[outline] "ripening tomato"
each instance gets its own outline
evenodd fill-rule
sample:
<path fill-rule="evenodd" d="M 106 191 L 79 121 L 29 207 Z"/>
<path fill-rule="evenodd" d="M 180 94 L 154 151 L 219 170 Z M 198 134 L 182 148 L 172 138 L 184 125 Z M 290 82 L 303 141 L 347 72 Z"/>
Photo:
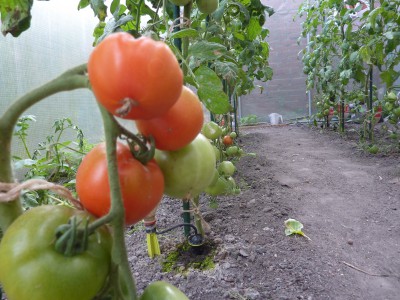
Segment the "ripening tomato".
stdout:
<path fill-rule="evenodd" d="M 160 202 L 164 191 L 164 180 L 162 172 L 155 161 L 153 160 L 144 165 L 134 158 L 128 146 L 119 142 L 117 144 L 117 155 L 119 179 L 125 211 L 125 223 L 128 225 L 133 224 L 141 220 L 149 214 Z M 108 179 L 108 175 L 105 143 L 101 143 L 95 147 L 85 156 L 77 170 L 76 179 L 76 187 L 79 198 L 84 207 L 95 216 L 100 217 L 108 213 L 110 206 L 110 187 Z"/>
<path fill-rule="evenodd" d="M 216 161 L 213 147 L 207 138 L 206 138 L 200 133 L 190 144 L 177 151 L 162 151 L 156 150 L 155 159 L 159 165 L 164 175 L 165 181 L 165 194 L 172 197 L 179 198 L 190 198 L 199 195 L 214 179 Z"/>
<path fill-rule="evenodd" d="M 56 239 L 55 232 L 59 225 L 66 224 L 73 215 L 83 227 L 86 219 L 93 220 L 94 218 L 84 211 L 80 211 L 66 206 L 39 206 L 29 210 L 17 218 L 6 231 L 0 244 L 0 281 L 9 300 L 41 300 L 48 299 L 71 300 L 75 299 L 84 300 L 91 300 L 102 288 L 106 281 L 110 270 L 112 237 L 107 227 L 102 227 L 93 234 L 89 236 L 88 247 L 84 252 L 71 256 L 66 256 L 56 250 L 54 244 Z"/>
<path fill-rule="evenodd" d="M 88 76 L 94 93 L 98 101 L 111 113 L 119 117 L 130 119 L 149 119 L 163 115 L 177 100 L 181 93 L 183 82 L 183 75 L 179 63 L 170 48 L 164 43 L 160 41 L 155 41 L 147 37 L 141 37 L 137 39 L 125 32 L 118 32 L 106 37 L 92 52 L 88 61 Z"/>
<path fill-rule="evenodd" d="M 231 136 L 227 135 L 223 137 L 223 144 L 226 146 L 231 146 L 233 144 L 233 140 Z"/>
<path fill-rule="evenodd" d="M 137 120 L 136 122 L 137 130 L 145 136 L 152 136 L 155 140 L 155 145 L 157 149 L 171 151 L 177 150 L 189 144 L 198 134 L 201 130 L 204 118 L 203 107 L 197 95 L 188 88 L 184 86 L 181 94 L 178 100 L 163 116 L 147 120 Z"/>

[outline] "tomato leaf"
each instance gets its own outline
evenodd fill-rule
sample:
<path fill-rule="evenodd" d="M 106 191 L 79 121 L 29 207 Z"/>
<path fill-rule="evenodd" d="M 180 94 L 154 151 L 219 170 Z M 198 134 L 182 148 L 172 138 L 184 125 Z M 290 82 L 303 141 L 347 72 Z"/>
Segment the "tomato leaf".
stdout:
<path fill-rule="evenodd" d="M 399 78 L 400 73 L 392 69 L 389 69 L 384 71 L 380 74 L 381 80 L 385 82 L 387 86 L 392 86 L 394 82 L 397 78 Z"/>
<path fill-rule="evenodd" d="M 110 9 L 111 13 L 114 14 L 118 9 L 119 11 L 120 4 L 120 0 L 113 0 L 111 4 Z"/>
<path fill-rule="evenodd" d="M 201 86 L 214 86 L 217 90 L 222 90 L 223 86 L 221 81 L 220 79 L 214 71 L 209 68 L 205 66 L 200 66 L 195 72 L 196 80 L 199 84 Z"/>
<path fill-rule="evenodd" d="M 188 29 L 183 29 L 178 31 L 171 34 L 170 38 L 173 39 L 179 38 L 192 37 L 198 37 L 198 33 L 197 30 L 190 28 L 186 28 Z"/>
<path fill-rule="evenodd" d="M 129 15 L 124 15 L 126 16 L 122 16 L 117 20 L 114 18 L 110 19 L 103 29 L 102 33 L 96 41 L 97 44 L 101 42 L 102 40 L 122 26 L 126 24 L 134 19 L 133 16 Z"/>
<path fill-rule="evenodd" d="M 107 7 L 104 3 L 104 0 L 81 0 L 78 5 L 78 10 L 86 7 L 90 4 L 91 7 L 95 15 L 96 16 L 97 16 L 100 21 L 104 21 L 107 15 Z"/>
<path fill-rule="evenodd" d="M 253 40 L 260 34 L 262 30 L 262 26 L 259 23 L 259 21 L 257 17 L 251 17 L 250 20 L 249 25 L 247 29 L 247 36 L 249 40 Z"/>
<path fill-rule="evenodd" d="M 302 232 L 303 226 L 304 225 L 300 222 L 294 219 L 289 219 L 284 222 L 285 224 L 285 232 L 286 236 L 291 236 L 289 235 L 297 234 L 305 237 L 310 240 L 312 240 Z"/>
<path fill-rule="evenodd" d="M 204 41 L 200 41 L 193 44 L 189 47 L 189 55 L 194 57 L 195 58 L 203 60 L 214 60 L 224 55 L 227 51 L 226 47 L 218 43 Z"/>
<path fill-rule="evenodd" d="M 17 37 L 24 31 L 30 27 L 31 15 L 31 9 L 33 4 L 33 0 L 0 0 L 1 26 L 1 30 L 4 37 L 7 33 L 11 33 L 12 36 Z"/>
<path fill-rule="evenodd" d="M 235 63 L 229 62 L 224 62 L 218 61 L 213 64 L 213 66 L 217 74 L 221 76 L 224 79 L 229 80 L 234 79 L 237 77 L 238 73 L 238 67 Z"/>
<path fill-rule="evenodd" d="M 81 0 L 78 5 L 78 10 L 79 10 L 88 6 L 89 6 L 90 2 L 89 0 Z"/>
<path fill-rule="evenodd" d="M 223 90 L 222 82 L 218 76 L 214 71 L 209 68 L 205 66 L 201 66 L 195 71 L 196 81 L 198 82 L 199 86 L 197 93 L 200 99 L 204 104 L 207 108 L 207 109 L 216 114 L 223 114 L 229 112 L 231 107 L 229 103 L 228 96 Z"/>

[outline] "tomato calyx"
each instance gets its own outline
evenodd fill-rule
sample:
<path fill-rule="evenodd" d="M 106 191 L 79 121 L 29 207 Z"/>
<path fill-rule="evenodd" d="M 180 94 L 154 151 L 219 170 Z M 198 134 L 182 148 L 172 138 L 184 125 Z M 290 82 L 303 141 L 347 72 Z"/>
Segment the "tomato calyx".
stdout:
<path fill-rule="evenodd" d="M 121 107 L 118 108 L 115 112 L 116 115 L 122 117 L 122 118 L 129 114 L 129 113 L 133 107 L 135 107 L 139 105 L 138 102 L 128 97 L 121 100 Z"/>
<path fill-rule="evenodd" d="M 153 159 L 155 152 L 155 142 L 154 138 L 150 135 L 150 136 L 137 135 L 133 133 L 124 127 L 113 118 L 112 119 L 116 125 L 119 131 L 119 138 L 120 138 L 126 141 L 130 149 L 133 156 L 144 165 Z"/>
<path fill-rule="evenodd" d="M 147 136 L 149 137 L 142 136 L 142 139 L 140 145 L 136 142 L 138 138 L 140 141 L 140 138 L 136 136 L 137 139 L 134 140 L 129 139 L 127 140 L 128 144 L 133 156 L 144 165 L 146 164 L 153 159 L 155 152 L 155 141 L 153 137 L 151 136 Z"/>
<path fill-rule="evenodd" d="M 56 230 L 55 235 L 56 240 L 55 243 L 55 249 L 64 255 L 69 257 L 80 254 L 86 251 L 88 246 L 89 235 L 95 232 L 89 229 L 89 221 L 87 217 L 85 220 L 77 220 L 76 216 L 72 216 L 67 224 L 60 225 Z M 83 229 L 78 226 L 83 222 Z"/>

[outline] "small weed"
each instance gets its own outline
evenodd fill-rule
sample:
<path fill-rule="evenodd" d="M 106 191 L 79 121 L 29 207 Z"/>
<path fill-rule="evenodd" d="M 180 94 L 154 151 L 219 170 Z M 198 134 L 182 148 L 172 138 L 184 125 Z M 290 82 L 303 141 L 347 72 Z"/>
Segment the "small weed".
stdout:
<path fill-rule="evenodd" d="M 52 127 L 54 132 L 47 136 L 45 140 L 39 143 L 37 148 L 32 150 L 28 148 L 27 143 L 28 134 L 31 124 L 36 121 L 36 117 L 32 115 L 28 115 L 20 117 L 14 130 L 14 134 L 22 144 L 25 153 L 24 157 L 13 156 L 14 168 L 16 170 L 20 169 L 26 171 L 24 175 L 25 179 L 31 179 L 38 178 L 63 185 L 74 190 L 76 173 L 78 167 L 83 157 L 94 145 L 88 143 L 84 137 L 82 130 L 77 126 L 73 124 L 69 118 L 63 118 L 55 121 Z M 23 194 L 23 203 L 25 207 L 30 207 L 57 202 L 64 202 L 59 199 L 51 192 L 44 190 L 38 191 L 28 191 Z M 63 138 L 66 132 L 73 130 L 76 134 L 76 140 L 64 140 Z"/>
<path fill-rule="evenodd" d="M 209 207 L 213 209 L 217 209 L 219 206 L 218 200 L 217 197 L 210 197 L 209 203 Z"/>
<path fill-rule="evenodd" d="M 241 118 L 240 120 L 240 124 L 243 125 L 253 125 L 258 123 L 258 116 L 253 114 L 246 116 Z"/>
<path fill-rule="evenodd" d="M 216 250 L 213 244 L 207 241 L 202 247 L 204 247 L 204 251 L 202 255 L 194 254 L 189 243 L 186 241 L 176 246 L 176 250 L 170 252 L 165 258 L 162 262 L 162 272 L 171 272 L 184 273 L 191 268 L 199 270 L 209 270 L 215 268 L 214 257 Z"/>
<path fill-rule="evenodd" d="M 144 222 L 142 221 L 140 222 L 139 222 L 133 225 L 127 230 L 127 234 L 130 235 L 136 232 L 140 232 L 145 231 L 145 229 Z"/>

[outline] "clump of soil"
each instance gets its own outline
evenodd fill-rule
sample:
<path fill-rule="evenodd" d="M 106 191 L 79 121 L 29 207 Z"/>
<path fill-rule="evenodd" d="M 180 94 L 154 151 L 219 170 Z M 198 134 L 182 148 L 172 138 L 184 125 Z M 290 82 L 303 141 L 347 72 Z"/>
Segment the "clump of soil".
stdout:
<path fill-rule="evenodd" d="M 187 247 L 178 248 L 186 243 L 182 229 L 177 229 L 166 234 L 158 236 L 162 255 L 153 259 L 149 258 L 147 253 L 146 234 L 142 225 L 137 225 L 126 237 L 132 271 L 136 278 L 138 290 L 142 291 L 149 282 L 165 279 L 180 288 L 191 300 L 246 299 L 389 299 L 399 299 L 400 291 L 400 191 L 400 162 L 398 152 L 394 151 L 381 152 L 374 156 L 362 150 L 357 135 L 352 131 L 343 137 L 333 130 L 321 130 L 304 126 L 259 126 L 243 128 L 239 140 L 245 151 L 257 153 L 256 157 L 243 157 L 237 165 L 238 172 L 235 178 L 242 190 L 240 195 L 218 197 L 217 203 L 205 195 L 200 199 L 202 215 L 212 228 L 206 237 L 209 248 L 207 255 L 197 256 Z M 181 222 L 181 200 L 165 198 L 159 208 L 157 218 L 159 231 Z M 303 223 L 303 231 L 312 240 L 296 235 L 287 237 L 284 233 L 284 221 L 291 217 Z M 213 268 L 194 268 L 189 262 L 198 260 L 212 259 Z M 179 257 L 174 258 L 175 265 L 166 272 L 163 268 L 169 255 L 179 252 Z"/>

